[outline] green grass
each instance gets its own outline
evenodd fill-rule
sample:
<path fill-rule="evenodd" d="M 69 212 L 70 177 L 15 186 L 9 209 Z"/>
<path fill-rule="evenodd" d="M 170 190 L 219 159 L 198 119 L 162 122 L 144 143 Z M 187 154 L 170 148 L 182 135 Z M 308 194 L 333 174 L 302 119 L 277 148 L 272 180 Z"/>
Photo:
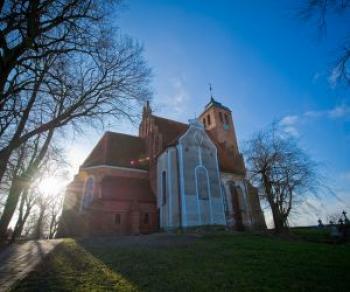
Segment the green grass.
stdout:
<path fill-rule="evenodd" d="M 295 235 L 304 240 L 316 242 L 323 242 L 327 243 L 332 241 L 330 235 L 330 231 L 328 227 L 325 227 L 321 229 L 319 228 L 313 227 L 315 228 L 309 227 L 300 227 L 298 228 L 291 228 L 290 230 L 291 234 Z"/>
<path fill-rule="evenodd" d="M 40 267 L 13 289 L 17 291 L 116 291 L 277 291 L 350 291 L 350 248 L 349 244 L 337 245 L 287 240 L 249 234 L 216 233 L 207 235 L 185 246 L 147 247 L 120 247 L 91 242 L 79 242 L 72 240 L 66 240 L 59 246 L 52 253 Z"/>

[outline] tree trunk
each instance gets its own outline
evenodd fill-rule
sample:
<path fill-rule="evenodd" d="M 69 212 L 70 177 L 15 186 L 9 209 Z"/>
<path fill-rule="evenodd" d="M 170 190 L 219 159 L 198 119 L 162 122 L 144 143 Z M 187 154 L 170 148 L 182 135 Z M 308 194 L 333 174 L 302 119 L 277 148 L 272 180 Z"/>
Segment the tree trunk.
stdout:
<path fill-rule="evenodd" d="M 285 226 L 284 221 L 282 213 L 281 215 L 278 209 L 278 205 L 274 203 L 275 204 L 271 204 L 271 207 L 274 224 L 275 228 L 275 232 L 278 233 L 282 233 L 284 230 L 285 232 Z"/>
<path fill-rule="evenodd" d="M 32 208 L 28 205 L 24 214 L 23 216 L 23 213 L 25 200 L 27 199 L 28 191 L 29 190 L 25 190 L 22 195 L 21 199 L 20 208 L 20 213 L 13 232 L 11 242 L 15 242 L 16 239 L 21 236 L 23 229 L 24 226 L 30 214 L 31 209 Z"/>
<path fill-rule="evenodd" d="M 8 163 L 11 153 L 10 151 L 2 151 L 4 152 L 0 152 L 0 182 L 1 182 L 3 177 L 4 177 L 7 167 Z"/>
<path fill-rule="evenodd" d="M 37 222 L 35 227 L 34 234 L 34 239 L 38 239 L 42 238 L 42 231 L 43 227 L 44 215 L 45 210 L 42 208 L 41 208 Z"/>
<path fill-rule="evenodd" d="M 49 232 L 49 239 L 53 239 L 53 237 L 55 233 L 57 228 L 56 227 L 57 223 L 56 225 L 56 215 L 52 215 L 50 223 Z"/>
<path fill-rule="evenodd" d="M 0 242 L 5 240 L 6 235 L 8 226 L 12 218 L 18 203 L 20 196 L 21 192 L 25 189 L 27 190 L 30 184 L 35 173 L 38 171 L 39 165 L 45 156 L 54 133 L 54 129 L 51 129 L 38 155 L 27 168 L 20 177 L 15 177 L 12 182 L 11 188 L 8 196 L 6 202 L 4 210 L 0 220 Z M 0 162 L 0 183 L 2 178 L 1 175 L 1 167 L 5 168 L 3 173 L 5 172 L 7 164 Z M 6 155 L 7 152 L 0 153 L 0 161 L 2 158 L 2 154 Z M 36 155 L 36 153 L 33 154 Z"/>
<path fill-rule="evenodd" d="M 25 214 L 22 220 L 21 221 L 20 225 L 18 227 L 16 235 L 15 232 L 13 233 L 15 237 L 14 236 L 13 241 L 17 239 L 16 238 L 20 237 L 22 234 L 24 226 L 25 225 L 30 214 L 30 209 L 28 209 Z M 16 229 L 15 230 L 16 232 Z"/>
<path fill-rule="evenodd" d="M 3 213 L 0 219 L 0 242 L 6 240 L 6 236 L 8 228 L 8 226 L 12 218 L 19 200 L 21 192 L 22 192 L 22 182 L 19 180 L 15 181 L 14 179 L 13 185 L 12 185 L 8 195 Z"/>

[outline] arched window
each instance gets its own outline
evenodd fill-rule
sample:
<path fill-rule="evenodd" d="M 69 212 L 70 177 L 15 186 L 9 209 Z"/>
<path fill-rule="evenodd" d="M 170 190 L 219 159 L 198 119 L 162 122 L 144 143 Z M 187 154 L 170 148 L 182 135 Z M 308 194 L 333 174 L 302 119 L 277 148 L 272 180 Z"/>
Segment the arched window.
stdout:
<path fill-rule="evenodd" d="M 208 125 L 212 124 L 211 123 L 211 121 L 209 113 L 207 117 Z"/>
<path fill-rule="evenodd" d="M 242 216 L 241 203 L 240 197 L 241 189 L 238 185 L 237 187 L 233 181 L 232 181 L 229 183 L 232 201 L 233 213 L 233 217 L 235 221 L 235 228 L 240 231 L 244 229 Z"/>
<path fill-rule="evenodd" d="M 204 200 L 209 200 L 208 178 L 206 169 L 202 166 L 197 168 L 196 169 L 196 182 L 197 192 L 199 199 Z"/>
<path fill-rule="evenodd" d="M 154 139 L 153 150 L 155 154 L 159 152 L 160 148 L 160 142 L 159 135 L 155 135 Z"/>
<path fill-rule="evenodd" d="M 144 217 L 143 223 L 145 224 L 149 224 L 149 215 L 150 214 L 146 213 L 145 212 Z"/>
<path fill-rule="evenodd" d="M 95 187 L 94 179 L 93 177 L 89 177 L 86 182 L 84 191 L 82 204 L 82 208 L 88 208 L 93 200 L 94 194 L 94 185 Z"/>
<path fill-rule="evenodd" d="M 114 222 L 117 226 L 118 225 L 121 223 L 121 215 L 120 214 L 116 214 L 114 220 L 115 218 Z"/>
<path fill-rule="evenodd" d="M 220 120 L 222 124 L 224 123 L 223 116 L 222 112 L 219 112 L 219 114 Z"/>
<path fill-rule="evenodd" d="M 166 171 L 163 171 L 162 174 L 161 183 L 162 187 L 161 192 L 162 190 L 162 205 L 165 205 L 166 203 L 166 191 L 167 193 L 166 184 L 167 186 L 166 179 Z"/>
<path fill-rule="evenodd" d="M 246 211 L 247 206 L 246 205 L 245 197 L 242 189 L 241 186 L 236 186 L 236 189 L 238 196 L 240 204 L 240 207 L 242 211 Z"/>
<path fill-rule="evenodd" d="M 227 114 L 225 112 L 225 122 L 228 126 L 229 124 L 229 119 Z"/>

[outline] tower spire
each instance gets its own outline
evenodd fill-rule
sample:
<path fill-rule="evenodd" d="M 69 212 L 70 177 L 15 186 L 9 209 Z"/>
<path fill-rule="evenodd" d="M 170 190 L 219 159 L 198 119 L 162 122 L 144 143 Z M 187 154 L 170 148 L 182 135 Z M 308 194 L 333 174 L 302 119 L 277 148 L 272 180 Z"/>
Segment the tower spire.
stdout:
<path fill-rule="evenodd" d="M 210 98 L 211 101 L 214 101 L 213 94 L 212 84 L 210 82 L 209 84 Z"/>
<path fill-rule="evenodd" d="M 146 100 L 146 103 L 143 108 L 143 116 L 147 116 L 152 114 L 152 111 L 149 100 Z"/>

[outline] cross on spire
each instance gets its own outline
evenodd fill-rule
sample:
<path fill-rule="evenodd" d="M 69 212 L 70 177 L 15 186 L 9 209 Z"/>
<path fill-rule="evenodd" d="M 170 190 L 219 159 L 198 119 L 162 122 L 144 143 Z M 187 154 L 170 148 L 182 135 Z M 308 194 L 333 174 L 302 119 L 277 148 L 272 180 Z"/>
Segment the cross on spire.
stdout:
<path fill-rule="evenodd" d="M 209 83 L 209 87 L 210 95 L 211 100 L 214 100 L 213 96 L 213 92 L 212 85 L 213 84 Z"/>

